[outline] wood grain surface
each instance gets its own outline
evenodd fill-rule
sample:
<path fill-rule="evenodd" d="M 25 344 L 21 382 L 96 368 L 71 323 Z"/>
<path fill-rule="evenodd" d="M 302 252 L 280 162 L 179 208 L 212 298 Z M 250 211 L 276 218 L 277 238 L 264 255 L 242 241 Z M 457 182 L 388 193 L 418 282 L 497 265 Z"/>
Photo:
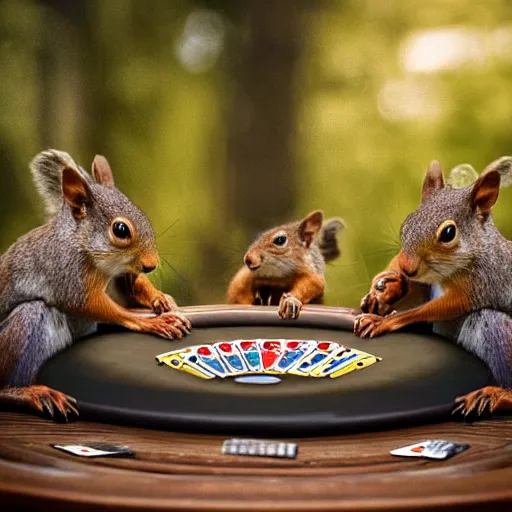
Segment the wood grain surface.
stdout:
<path fill-rule="evenodd" d="M 220 448 L 225 437 L 187 434 L 83 422 L 58 424 L 26 414 L 2 412 L 0 416 L 0 502 L 2 511 L 16 508 L 78 510 L 90 509 L 127 510 L 271 510 L 290 511 L 313 510 L 512 510 L 512 418 L 501 418 L 470 424 L 452 422 L 397 430 L 331 437 L 295 439 L 299 446 L 298 459 L 291 460 L 221 455 Z M 394 448 L 433 437 L 471 444 L 470 449 L 446 461 L 392 457 L 388 451 Z M 135 459 L 88 459 L 76 457 L 52 448 L 52 443 L 86 443 L 96 441 L 129 445 L 136 453 Z"/>

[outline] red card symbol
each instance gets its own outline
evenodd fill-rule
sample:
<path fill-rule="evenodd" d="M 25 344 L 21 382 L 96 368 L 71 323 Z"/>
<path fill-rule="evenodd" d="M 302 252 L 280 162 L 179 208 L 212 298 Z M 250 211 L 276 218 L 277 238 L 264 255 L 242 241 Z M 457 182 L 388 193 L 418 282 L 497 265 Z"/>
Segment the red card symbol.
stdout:
<path fill-rule="evenodd" d="M 321 350 L 325 351 L 329 349 L 330 345 L 330 343 L 326 342 L 321 342 L 323 343 L 319 343 L 317 347 L 320 351 Z"/>
<path fill-rule="evenodd" d="M 422 453 L 424 451 L 425 447 L 423 446 L 417 446 L 419 447 L 415 447 L 410 450 L 413 452 L 418 453 Z"/>
<path fill-rule="evenodd" d="M 200 355 L 204 355 L 206 356 L 211 355 L 212 352 L 211 351 L 209 348 L 205 346 L 206 347 L 200 347 L 197 351 Z"/>
<path fill-rule="evenodd" d="M 251 341 L 245 341 L 240 343 L 243 350 L 248 350 L 252 348 L 255 348 L 256 344 L 255 342 Z"/>
<path fill-rule="evenodd" d="M 219 346 L 219 347 L 223 352 L 227 352 L 228 353 L 232 351 L 232 348 L 230 344 L 228 343 L 221 343 Z"/>
<path fill-rule="evenodd" d="M 263 347 L 261 352 L 263 364 L 264 369 L 267 369 L 276 361 L 280 354 L 280 346 L 279 342 L 266 341 L 263 345 Z"/>

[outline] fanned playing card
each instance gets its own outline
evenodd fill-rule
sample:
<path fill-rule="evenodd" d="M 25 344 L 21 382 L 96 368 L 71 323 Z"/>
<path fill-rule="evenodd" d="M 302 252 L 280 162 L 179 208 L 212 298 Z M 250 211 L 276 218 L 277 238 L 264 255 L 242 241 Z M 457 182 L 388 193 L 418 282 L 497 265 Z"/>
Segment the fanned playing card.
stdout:
<path fill-rule="evenodd" d="M 184 371 L 201 378 L 208 379 L 215 378 L 215 375 L 199 364 L 193 348 L 187 348 L 164 353 L 156 356 L 157 361 L 161 364 L 163 363 L 175 369 Z"/>
<path fill-rule="evenodd" d="M 332 352 L 339 349 L 340 345 L 334 342 L 324 341 L 320 342 L 315 342 L 315 347 L 312 352 L 307 354 L 288 369 L 288 373 L 301 376 L 308 376 L 330 356 Z"/>
<path fill-rule="evenodd" d="M 263 365 L 261 356 L 260 345 L 260 340 L 238 340 L 231 342 L 233 344 L 238 347 L 240 352 L 244 359 L 247 365 L 249 372 L 254 373 L 259 373 L 263 371 Z"/>
<path fill-rule="evenodd" d="M 308 355 L 315 351 L 317 346 L 316 342 L 312 340 L 283 340 L 282 344 L 283 350 L 281 355 L 271 367 L 272 370 L 281 373 L 287 373 L 289 369 L 298 364 Z"/>
<path fill-rule="evenodd" d="M 227 375 L 241 375 L 248 372 L 248 366 L 237 345 L 232 342 L 220 342 L 213 345 L 213 346 L 219 355 L 227 370 Z"/>
<path fill-rule="evenodd" d="M 284 340 L 261 340 L 260 351 L 261 353 L 263 369 L 264 373 L 277 373 L 272 370 L 272 367 L 282 353 Z"/>
<path fill-rule="evenodd" d="M 183 371 L 204 379 L 235 377 L 246 375 L 263 375 L 267 374 L 280 375 L 290 374 L 305 377 L 323 378 L 327 377 L 336 378 L 354 371 L 363 369 L 381 360 L 380 358 L 368 353 L 341 345 L 333 341 L 274 339 L 255 339 L 249 340 L 220 341 L 211 345 L 202 345 L 184 348 L 158 355 L 156 358 L 159 363 L 163 363 L 177 370 Z"/>
<path fill-rule="evenodd" d="M 202 363 L 202 366 L 212 373 L 219 377 L 225 378 L 227 376 L 231 374 L 215 348 L 214 345 L 202 345 L 194 349 L 199 363 Z"/>
<path fill-rule="evenodd" d="M 310 375 L 316 377 L 321 377 L 332 376 L 332 378 L 340 376 L 354 370 L 362 369 L 380 360 L 374 356 L 358 350 L 341 346 L 327 358 L 324 363 L 319 365 L 316 369 L 312 371 Z"/>

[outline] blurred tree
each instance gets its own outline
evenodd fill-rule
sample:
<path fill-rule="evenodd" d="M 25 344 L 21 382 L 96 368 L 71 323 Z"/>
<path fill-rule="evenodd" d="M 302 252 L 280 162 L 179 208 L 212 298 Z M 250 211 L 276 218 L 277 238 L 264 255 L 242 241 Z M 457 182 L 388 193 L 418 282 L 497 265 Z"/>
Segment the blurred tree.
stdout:
<path fill-rule="evenodd" d="M 96 152 L 107 155 L 120 188 L 147 212 L 154 223 L 163 260 L 155 279 L 182 303 L 219 302 L 249 242 L 258 231 L 321 207 L 327 215 L 341 215 L 346 221 L 341 259 L 328 267 L 327 304 L 357 305 L 373 274 L 382 268 L 397 250 L 399 226 L 406 215 L 417 206 L 423 172 L 434 157 L 447 169 L 465 161 L 481 171 L 488 162 L 511 151 L 512 3 L 502 0 L 448 2 L 441 0 L 383 2 L 379 0 L 286 1 L 237 0 L 74 0 L 1 0 L 0 5 L 0 173 L 2 185 L 0 251 L 42 220 L 42 212 L 26 164 L 40 149 L 50 146 L 66 150 L 87 168 Z M 495 212 L 496 222 L 505 235 L 512 239 L 510 189 L 504 189 Z"/>
<path fill-rule="evenodd" d="M 303 42 L 300 31 L 304 1 L 276 0 L 270 9 L 267 3 L 255 0 L 244 2 L 244 13 L 248 21 L 249 34 L 234 66 L 233 78 L 236 85 L 230 110 L 230 120 L 228 138 L 228 168 L 227 181 L 229 218 L 253 233 L 267 228 L 274 223 L 293 214 L 296 209 L 297 196 L 296 141 L 295 133 L 297 100 L 296 89 L 296 69 L 301 56 Z"/>

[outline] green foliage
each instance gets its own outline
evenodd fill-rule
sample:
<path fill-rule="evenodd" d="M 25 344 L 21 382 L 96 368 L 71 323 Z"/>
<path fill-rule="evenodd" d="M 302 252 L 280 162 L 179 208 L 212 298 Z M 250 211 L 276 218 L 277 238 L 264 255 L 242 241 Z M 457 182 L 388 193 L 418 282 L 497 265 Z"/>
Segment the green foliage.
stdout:
<path fill-rule="evenodd" d="M 42 221 L 42 212 L 26 166 L 36 152 L 52 146 L 70 152 L 86 168 L 96 153 L 105 154 L 112 165 L 118 186 L 149 214 L 156 228 L 164 261 L 154 280 L 184 304 L 222 302 L 228 281 L 242 261 L 246 245 L 255 235 L 243 220 L 234 218 L 229 202 L 233 161 L 228 148 L 239 106 L 235 99 L 247 42 L 258 36 L 250 28 L 257 4 L 241 2 L 101 0 L 54 2 L 27 0 L 5 0 L 0 3 L 0 170 L 2 183 L 0 249 L 6 249 L 13 240 Z M 294 201 L 297 218 L 316 208 L 344 218 L 347 226 L 342 235 L 343 256 L 328 267 L 327 304 L 357 306 L 371 279 L 397 251 L 400 223 L 418 204 L 423 174 L 432 158 L 439 159 L 445 171 L 461 163 L 470 163 L 478 172 L 499 156 L 512 153 L 510 130 L 512 115 L 512 46 L 511 25 L 512 5 L 504 0 L 482 2 L 429 0 L 424 2 L 367 0 L 310 3 L 290 2 L 290 9 L 300 10 L 300 51 L 294 77 L 296 104 L 292 147 L 283 149 L 293 155 L 297 195 Z M 406 62 L 406 53 L 420 33 L 435 34 L 442 30 L 463 35 L 474 50 L 465 60 L 441 68 L 419 71 Z M 212 23 L 222 23 L 223 43 L 219 56 L 211 52 L 193 69 L 178 56 L 191 12 L 217 13 Z M 494 218 L 505 236 L 512 239 L 512 191 L 504 188 Z M 262 166 L 265 161 L 265 141 L 259 141 Z M 268 222 L 288 222 L 290 213 L 283 212 L 282 217 Z M 268 101 L 284 101 L 268 91 Z M 276 39 L 290 37 L 286 32 L 275 34 Z M 249 119 L 257 118 L 259 112 L 250 112 Z M 254 66 L 267 65 L 255 59 Z"/>

